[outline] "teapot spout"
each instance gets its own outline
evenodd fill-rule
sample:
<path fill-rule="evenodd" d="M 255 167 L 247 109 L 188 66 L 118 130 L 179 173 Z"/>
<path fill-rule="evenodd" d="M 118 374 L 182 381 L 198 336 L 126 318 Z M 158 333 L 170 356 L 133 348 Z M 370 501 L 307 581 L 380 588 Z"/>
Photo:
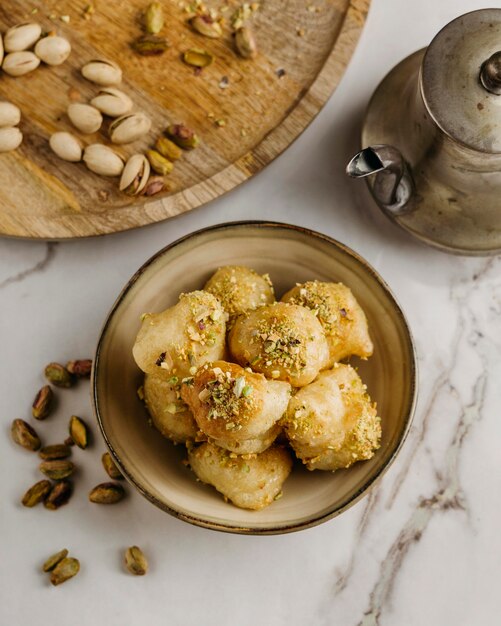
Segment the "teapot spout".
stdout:
<path fill-rule="evenodd" d="M 376 145 L 364 149 L 354 156 L 348 164 L 346 171 L 349 176 L 359 178 L 375 175 L 375 179 L 372 188 L 373 195 L 378 203 L 382 208 L 395 215 L 402 214 L 410 210 L 409 202 L 414 192 L 414 186 L 409 167 L 399 150 L 392 146 L 386 145 Z"/>

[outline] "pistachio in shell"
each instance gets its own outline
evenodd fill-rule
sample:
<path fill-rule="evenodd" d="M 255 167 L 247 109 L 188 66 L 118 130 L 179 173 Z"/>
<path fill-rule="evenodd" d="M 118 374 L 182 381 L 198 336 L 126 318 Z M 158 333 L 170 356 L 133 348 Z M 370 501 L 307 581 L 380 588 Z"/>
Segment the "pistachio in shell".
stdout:
<path fill-rule="evenodd" d="M 52 483 L 48 480 L 41 480 L 36 483 L 26 491 L 21 501 L 23 506 L 31 508 L 35 506 L 41 502 L 45 500 L 52 488 Z"/>
<path fill-rule="evenodd" d="M 42 420 L 49 416 L 53 400 L 53 394 L 52 389 L 50 385 L 46 385 L 38 391 L 32 404 L 32 414 L 35 419 Z"/>
<path fill-rule="evenodd" d="M 122 77 L 122 71 L 117 64 L 112 61 L 104 59 L 96 59 L 90 61 L 82 67 L 81 72 L 85 79 L 99 85 L 106 86 L 117 85 L 121 83 Z"/>
<path fill-rule="evenodd" d="M 71 482 L 67 480 L 61 480 L 54 485 L 45 500 L 43 505 L 50 510 L 56 510 L 68 502 L 72 494 L 73 488 Z"/>
<path fill-rule="evenodd" d="M 124 561 L 127 569 L 131 574 L 138 576 L 145 575 L 148 570 L 148 563 L 146 558 L 144 554 L 141 549 L 137 546 L 132 546 L 126 549 Z"/>
<path fill-rule="evenodd" d="M 82 160 L 83 149 L 81 143 L 73 134 L 63 131 L 59 131 L 52 134 L 49 140 L 50 149 L 60 158 L 69 162 L 78 162 Z"/>
<path fill-rule="evenodd" d="M 120 191 L 132 196 L 141 193 L 141 192 L 147 184 L 150 173 L 150 164 L 148 159 L 142 154 L 133 154 L 128 160 L 122 174 L 119 186 Z"/>
<path fill-rule="evenodd" d="M 61 480 L 66 478 L 73 474 L 75 468 L 74 464 L 70 461 L 59 459 L 55 460 L 46 460 L 41 462 L 39 466 L 40 471 L 49 478 L 55 480 Z"/>
<path fill-rule="evenodd" d="M 16 419 L 12 422 L 11 431 L 11 435 L 14 442 L 28 450 L 35 451 L 41 447 L 41 442 L 39 437 L 35 430 L 28 423 L 21 419 Z"/>
<path fill-rule="evenodd" d="M 50 556 L 44 563 L 42 568 L 43 572 L 49 572 L 53 570 L 57 565 L 61 561 L 68 556 L 68 549 L 64 549 Z"/>
<path fill-rule="evenodd" d="M 58 387 L 64 388 L 68 388 L 72 386 L 75 382 L 75 380 L 65 367 L 58 363 L 54 362 L 48 364 L 45 368 L 45 375 L 48 381 Z"/>
<path fill-rule="evenodd" d="M 3 40 L 4 44 L 4 48 L 6 52 L 19 52 L 27 50 L 33 46 L 41 37 L 42 31 L 40 24 L 33 22 L 27 22 L 25 23 L 18 24 L 10 28 L 5 32 Z"/>
<path fill-rule="evenodd" d="M 112 480 L 120 480 L 124 478 L 120 471 L 114 462 L 109 452 L 105 452 L 102 456 L 102 463 L 105 470 Z"/>
<path fill-rule="evenodd" d="M 110 124 L 109 131 L 109 135 L 112 142 L 116 144 L 124 144 L 133 142 L 145 135 L 151 128 L 151 119 L 142 112 L 132 113 L 120 117 L 116 119 Z"/>
<path fill-rule="evenodd" d="M 50 66 L 57 66 L 63 64 L 69 56 L 71 52 L 71 46 L 68 40 L 59 36 L 49 36 L 41 39 L 36 45 L 34 51 L 37 57 L 46 64 Z"/>
<path fill-rule="evenodd" d="M 88 427 L 84 421 L 79 417 L 74 415 L 70 418 L 69 429 L 69 433 L 71 437 L 74 442 L 79 448 L 84 449 L 88 447 L 90 438 L 90 432 Z"/>
<path fill-rule="evenodd" d="M 35 70 L 40 65 L 40 59 L 35 54 L 30 51 L 21 51 L 17 52 L 12 52 L 6 55 L 3 61 L 2 70 L 7 74 L 14 77 L 17 77 L 25 75 Z"/>
<path fill-rule="evenodd" d="M 83 160 L 88 169 L 93 172 L 100 175 L 110 177 L 120 176 L 124 168 L 124 161 L 120 156 L 110 148 L 102 144 L 91 144 L 85 148 L 83 155 Z"/>
<path fill-rule="evenodd" d="M 125 490 L 121 484 L 112 482 L 105 482 L 94 487 L 89 494 L 89 500 L 94 503 L 101 504 L 113 504 L 122 500 L 125 495 Z"/>
<path fill-rule="evenodd" d="M 53 585 L 56 586 L 65 582 L 75 576 L 80 571 L 80 565 L 78 559 L 71 557 L 66 557 L 57 563 L 51 573 L 50 580 Z"/>
<path fill-rule="evenodd" d="M 21 144 L 23 140 L 23 135 L 19 128 L 15 127 L 5 127 L 0 129 L 0 153 L 10 152 L 17 149 Z"/>

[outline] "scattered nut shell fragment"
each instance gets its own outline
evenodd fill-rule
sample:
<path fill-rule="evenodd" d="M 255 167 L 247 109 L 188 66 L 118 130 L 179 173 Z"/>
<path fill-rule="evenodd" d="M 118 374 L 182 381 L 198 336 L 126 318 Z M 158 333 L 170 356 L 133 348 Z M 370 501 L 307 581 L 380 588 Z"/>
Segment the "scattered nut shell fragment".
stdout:
<path fill-rule="evenodd" d="M 18 52 L 13 52 L 6 55 L 3 61 L 2 68 L 5 73 L 14 77 L 18 77 L 29 73 L 37 68 L 40 64 L 40 60 L 34 53 L 27 51 L 22 51 Z"/>
<path fill-rule="evenodd" d="M 33 22 L 19 24 L 8 29 L 4 36 L 4 50 L 9 53 L 14 52 L 18 52 L 27 50 L 33 46 L 41 37 L 42 31 L 40 24 Z"/>
<path fill-rule="evenodd" d="M 146 558 L 144 554 L 141 549 L 137 546 L 132 546 L 126 549 L 124 560 L 126 567 L 129 572 L 134 575 L 145 575 L 148 570 L 148 563 Z"/>
<path fill-rule="evenodd" d="M 94 107 L 88 104 L 78 103 L 74 102 L 69 105 L 67 111 L 68 116 L 73 125 L 84 134 L 92 134 L 98 131 L 102 125 L 103 119 L 102 114 Z"/>
<path fill-rule="evenodd" d="M 117 64 L 109 60 L 100 59 L 96 60 L 93 60 L 84 65 L 81 70 L 82 75 L 88 80 L 96 84 L 106 86 L 117 85 L 121 83 L 122 77 L 122 71 Z"/>
<path fill-rule="evenodd" d="M 65 62 L 71 53 L 71 46 L 68 40 L 59 36 L 47 36 L 37 42 L 34 51 L 37 57 L 46 64 L 52 66 L 58 66 Z"/>
<path fill-rule="evenodd" d="M 128 113 L 132 110 L 133 104 L 132 100 L 125 93 L 114 87 L 105 87 L 99 90 L 98 95 L 91 100 L 91 104 L 102 113 L 111 117 L 117 117 L 122 116 Z"/>
<path fill-rule="evenodd" d="M 151 120 L 143 113 L 132 113 L 120 117 L 113 121 L 109 129 L 109 135 L 112 142 L 116 144 L 124 144 L 133 142 L 140 138 L 145 134 L 148 133 L 151 127 Z"/>
<path fill-rule="evenodd" d="M 128 160 L 124 168 L 121 178 L 119 186 L 120 191 L 124 192 L 129 195 L 137 195 L 143 190 L 147 183 L 150 175 L 150 163 L 144 154 L 133 154 Z"/>
<path fill-rule="evenodd" d="M 102 144 L 91 144 L 84 149 L 83 160 L 89 170 L 99 175 L 113 177 L 120 176 L 124 168 L 124 161 L 119 155 L 110 148 Z"/>
<path fill-rule="evenodd" d="M 8 128 L 0 128 L 0 153 L 12 151 L 17 149 L 21 144 L 23 140 L 23 135 L 21 131 L 16 127 L 12 127 Z"/>
<path fill-rule="evenodd" d="M 71 162 L 78 162 L 82 160 L 83 149 L 81 144 L 75 136 L 67 132 L 56 132 L 49 138 L 49 144 L 53 152 L 62 159 Z"/>
<path fill-rule="evenodd" d="M 9 102 L 5 101 L 0 101 L 0 128 L 7 127 L 13 127 L 18 125 L 21 119 L 21 112 L 19 108 L 15 105 Z"/>

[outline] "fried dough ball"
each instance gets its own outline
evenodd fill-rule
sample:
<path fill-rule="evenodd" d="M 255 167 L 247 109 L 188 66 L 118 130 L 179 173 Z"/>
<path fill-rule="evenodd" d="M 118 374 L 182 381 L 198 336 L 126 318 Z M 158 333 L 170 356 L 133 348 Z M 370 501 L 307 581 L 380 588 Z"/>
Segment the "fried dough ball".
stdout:
<path fill-rule="evenodd" d="M 226 314 L 218 300 L 212 294 L 202 291 L 195 291 L 180 296 L 178 304 L 160 313 L 145 314 L 133 348 L 133 356 L 138 366 L 146 373 L 155 375 L 167 380 L 174 375 L 180 378 L 191 376 L 204 363 L 223 358 L 225 350 Z"/>
<path fill-rule="evenodd" d="M 184 443 L 188 441 L 195 441 L 198 428 L 191 412 L 180 396 L 180 382 L 177 376 L 172 376 L 170 380 L 165 380 L 156 376 L 146 374 L 143 387 L 145 404 L 154 425 L 160 432 L 164 436 L 176 443 Z"/>
<path fill-rule="evenodd" d="M 348 467 L 357 461 L 367 460 L 373 457 L 375 451 L 380 447 L 381 425 L 375 406 L 368 395 L 364 384 L 354 369 L 349 365 L 335 364 L 332 370 L 322 372 L 314 382 L 298 391 L 289 404 L 286 416 L 283 421 L 286 434 L 295 453 L 306 465 L 308 469 L 335 470 Z"/>
<path fill-rule="evenodd" d="M 298 284 L 282 297 L 282 301 L 303 306 L 312 310 L 317 316 L 324 330 L 328 342 L 331 361 L 330 365 L 351 355 L 356 355 L 365 359 L 373 354 L 373 345 L 369 334 L 366 316 L 349 288 L 341 283 L 330 283 L 315 281 L 310 281 L 303 284 Z"/>
<path fill-rule="evenodd" d="M 238 456 L 211 443 L 205 443 L 197 447 L 193 447 L 188 453 L 189 463 L 196 476 L 203 482 L 211 485 L 238 507 L 248 509 L 259 510 L 269 505 L 280 495 L 282 487 L 292 468 L 292 461 L 291 456 L 287 450 L 279 446 L 274 446 L 257 455 L 248 455 L 248 458 Z"/>
<path fill-rule="evenodd" d="M 320 370 L 328 366 L 329 358 L 328 344 L 321 325 L 314 314 L 306 307 L 285 303 L 276 303 L 261 307 L 257 310 L 248 312 L 237 319 L 229 335 L 229 348 L 234 359 L 243 366 L 249 366 L 255 371 L 263 373 L 266 377 L 289 382 L 292 386 L 299 387 L 306 385 L 316 378 Z"/>
<path fill-rule="evenodd" d="M 219 361 L 199 369 L 191 384 L 182 384 L 181 396 L 191 410 L 199 429 L 219 446 L 239 454 L 258 453 L 263 451 L 271 445 L 281 429 L 279 421 L 286 411 L 290 396 L 290 384 L 277 381 L 269 381 L 262 375 L 245 370 L 237 364 Z"/>
<path fill-rule="evenodd" d="M 275 302 L 274 290 L 268 274 L 261 276 L 252 269 L 242 266 L 226 266 L 218 269 L 205 285 L 204 290 L 214 295 L 221 303 L 223 307 L 230 317 L 230 322 L 238 315 L 248 310 L 253 310 L 263 305 Z"/>

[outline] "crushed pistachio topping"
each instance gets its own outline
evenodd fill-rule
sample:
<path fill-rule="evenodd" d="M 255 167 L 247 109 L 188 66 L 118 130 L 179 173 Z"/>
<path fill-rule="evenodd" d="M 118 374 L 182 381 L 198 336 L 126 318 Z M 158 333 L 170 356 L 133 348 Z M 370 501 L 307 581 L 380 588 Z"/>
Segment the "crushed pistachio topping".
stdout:
<path fill-rule="evenodd" d="M 300 371 L 307 365 L 305 355 L 306 349 L 304 336 L 299 327 L 286 318 L 274 318 L 261 320 L 251 335 L 251 344 L 258 342 L 261 346 L 261 354 L 252 359 L 250 364 L 254 365 L 265 357 L 265 365 L 285 368 L 291 371 Z M 274 369 L 271 373 L 272 378 L 279 378 L 281 373 L 279 369 Z"/>
<path fill-rule="evenodd" d="M 307 282 L 302 285 L 296 285 L 301 288 L 292 297 L 288 299 L 289 303 L 303 306 L 310 309 L 318 318 L 327 334 L 336 335 L 338 332 L 340 322 L 345 321 L 351 321 L 346 306 L 345 298 L 342 297 L 342 292 L 338 293 L 332 289 L 332 285 L 314 280 Z"/>
<path fill-rule="evenodd" d="M 239 430 L 243 427 L 240 423 L 243 416 L 248 414 L 254 403 L 253 392 L 252 386 L 248 384 L 245 375 L 234 377 L 233 378 L 230 371 L 223 372 L 219 366 L 211 369 L 213 375 L 213 379 L 208 381 L 205 387 L 199 394 L 200 401 L 209 405 L 208 419 L 222 419 L 226 421 L 225 429 L 229 431 L 235 430 Z"/>

